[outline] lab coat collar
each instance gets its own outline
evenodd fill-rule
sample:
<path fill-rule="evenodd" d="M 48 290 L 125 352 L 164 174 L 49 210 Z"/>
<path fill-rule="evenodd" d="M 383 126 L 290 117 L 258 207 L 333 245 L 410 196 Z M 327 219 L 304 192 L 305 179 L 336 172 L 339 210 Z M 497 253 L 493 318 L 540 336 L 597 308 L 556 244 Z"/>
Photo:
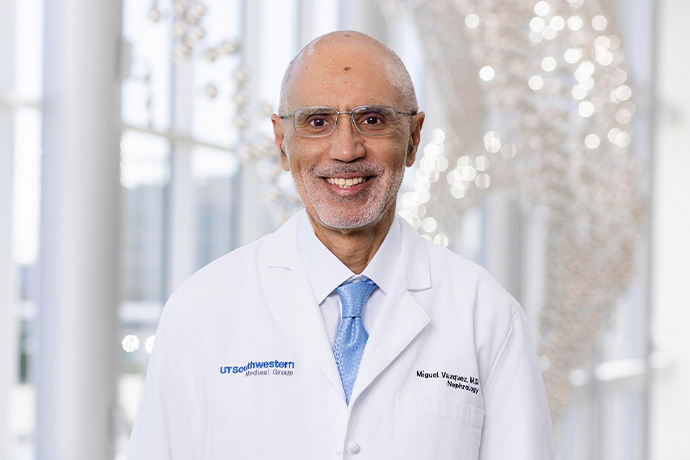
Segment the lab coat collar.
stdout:
<path fill-rule="evenodd" d="M 407 282 L 407 290 L 421 290 L 431 288 L 431 282 L 428 250 L 427 243 L 407 221 L 396 213 L 393 224 L 399 225 L 400 231 L 400 258 L 405 267 L 405 274 Z M 285 222 L 277 231 L 267 237 L 263 263 L 268 267 L 282 267 L 292 270 L 303 269 L 304 265 L 297 246 L 297 229 L 300 218 L 308 220 L 306 210 L 302 209 Z"/>
<path fill-rule="evenodd" d="M 317 237 L 306 212 L 301 214 L 297 224 L 297 239 L 298 249 L 303 261 L 319 305 L 341 284 L 356 275 L 331 252 Z M 385 294 L 389 294 L 392 282 L 393 270 L 400 253 L 401 233 L 399 222 L 393 221 L 382 243 L 372 259 L 361 274 L 372 280 Z"/>
<path fill-rule="evenodd" d="M 307 213 L 303 211 L 300 215 L 297 225 L 296 236 L 297 245 L 310 281 L 319 304 L 336 288 L 355 274 L 344 264 L 318 239 L 310 222 Z"/>

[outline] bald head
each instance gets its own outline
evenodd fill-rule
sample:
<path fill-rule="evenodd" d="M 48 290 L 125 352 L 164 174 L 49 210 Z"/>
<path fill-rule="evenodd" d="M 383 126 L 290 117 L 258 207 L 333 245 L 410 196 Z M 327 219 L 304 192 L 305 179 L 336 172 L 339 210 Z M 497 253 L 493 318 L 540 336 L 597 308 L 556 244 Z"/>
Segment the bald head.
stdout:
<path fill-rule="evenodd" d="M 342 72 L 358 71 L 366 73 L 383 72 L 388 84 L 395 88 L 399 94 L 403 105 L 398 109 L 408 111 L 418 111 L 418 105 L 414 88 L 408 72 L 398 55 L 384 44 L 370 36 L 359 32 L 347 31 L 337 31 L 318 37 L 305 46 L 292 60 L 286 70 L 282 81 L 278 113 L 283 114 L 296 109 L 291 104 L 292 91 L 295 81 L 299 80 L 301 72 L 308 72 L 325 65 L 332 65 L 340 58 Z"/>

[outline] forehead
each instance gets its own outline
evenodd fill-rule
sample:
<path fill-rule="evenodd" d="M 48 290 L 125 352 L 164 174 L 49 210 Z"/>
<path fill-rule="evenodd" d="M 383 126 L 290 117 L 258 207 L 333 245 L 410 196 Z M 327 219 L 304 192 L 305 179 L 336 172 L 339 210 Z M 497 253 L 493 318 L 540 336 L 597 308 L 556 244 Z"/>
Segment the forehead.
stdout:
<path fill-rule="evenodd" d="M 300 107 L 319 105 L 332 106 L 342 111 L 359 105 L 372 104 L 391 105 L 399 108 L 402 103 L 402 95 L 400 89 L 394 84 L 394 60 L 381 47 L 369 43 L 349 42 L 343 38 L 323 44 L 318 44 L 305 52 L 296 64 L 290 79 L 287 95 L 290 110 Z"/>

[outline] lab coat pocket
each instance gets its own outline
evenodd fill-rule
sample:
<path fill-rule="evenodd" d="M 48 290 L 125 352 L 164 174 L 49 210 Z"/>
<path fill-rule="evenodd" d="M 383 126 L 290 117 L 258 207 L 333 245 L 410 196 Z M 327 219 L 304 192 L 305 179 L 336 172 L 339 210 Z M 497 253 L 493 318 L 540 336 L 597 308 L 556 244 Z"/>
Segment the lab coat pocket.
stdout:
<path fill-rule="evenodd" d="M 478 458 L 484 414 L 483 410 L 460 402 L 410 393 L 399 393 L 397 402 L 395 436 L 395 460 L 474 460 Z"/>

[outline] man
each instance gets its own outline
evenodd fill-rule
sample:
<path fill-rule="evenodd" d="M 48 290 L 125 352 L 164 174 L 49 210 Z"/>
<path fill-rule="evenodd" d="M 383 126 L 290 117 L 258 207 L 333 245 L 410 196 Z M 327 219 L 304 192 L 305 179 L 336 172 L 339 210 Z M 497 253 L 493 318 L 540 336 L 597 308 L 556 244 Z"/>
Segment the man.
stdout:
<path fill-rule="evenodd" d="M 554 458 L 551 423 L 541 375 L 520 306 L 484 269 L 423 239 L 395 211 L 395 202 L 405 168 L 414 164 L 425 114 L 419 110 L 410 77 L 397 55 L 378 41 L 358 32 L 338 31 L 319 38 L 306 46 L 292 61 L 283 80 L 279 113 L 271 116 L 282 168 L 290 172 L 305 207 L 274 233 L 218 259 L 195 274 L 171 296 L 162 316 L 127 459 L 336 459 L 345 457 L 378 460 L 522 459 L 541 460 Z"/>

